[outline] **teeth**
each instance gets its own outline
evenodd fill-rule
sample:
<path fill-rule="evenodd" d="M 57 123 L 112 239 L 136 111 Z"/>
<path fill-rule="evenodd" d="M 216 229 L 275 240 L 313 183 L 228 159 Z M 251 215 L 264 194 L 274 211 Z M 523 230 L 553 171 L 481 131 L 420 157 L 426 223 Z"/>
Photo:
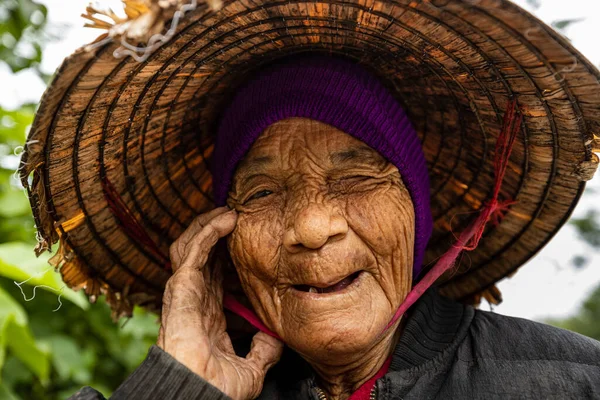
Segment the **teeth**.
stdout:
<path fill-rule="evenodd" d="M 309 293 L 317 293 L 317 289 L 314 287 L 310 287 L 309 289 Z"/>

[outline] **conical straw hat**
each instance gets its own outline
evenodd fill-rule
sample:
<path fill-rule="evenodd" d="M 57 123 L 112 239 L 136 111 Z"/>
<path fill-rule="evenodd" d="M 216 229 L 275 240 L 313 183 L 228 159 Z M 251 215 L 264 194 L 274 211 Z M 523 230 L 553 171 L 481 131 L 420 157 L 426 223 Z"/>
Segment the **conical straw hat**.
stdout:
<path fill-rule="evenodd" d="M 600 73 L 565 38 L 522 9 L 506 0 L 331 0 L 309 1 L 226 0 L 218 10 L 205 3 L 184 4 L 184 0 L 126 1 L 128 18 L 109 26 L 90 8 L 88 17 L 110 30 L 103 40 L 81 49 L 65 60 L 42 100 L 23 155 L 22 182 L 28 190 L 40 238 L 38 252 L 61 242 L 53 261 L 70 287 L 82 288 L 94 299 L 103 292 L 118 315 L 127 315 L 134 303 L 159 308 L 165 284 L 171 274 L 167 265 L 169 247 L 195 216 L 213 208 L 210 163 L 219 112 L 243 79 L 259 67 L 281 57 L 304 52 L 318 52 L 344 56 L 366 66 L 386 84 L 407 111 L 420 136 L 430 170 L 432 207 L 435 227 L 425 260 L 428 266 L 454 242 L 454 234 L 469 225 L 494 188 L 494 148 L 508 104 L 514 99 L 524 118 L 502 186 L 501 199 L 515 201 L 499 224 L 488 227 L 477 249 L 464 255 L 458 268 L 443 277 L 439 288 L 445 295 L 466 302 L 478 302 L 482 296 L 495 303 L 502 300 L 493 283 L 515 272 L 547 243 L 568 218 L 599 161 L 594 151 L 600 149 Z M 134 228 L 115 216 L 115 200 Z"/>

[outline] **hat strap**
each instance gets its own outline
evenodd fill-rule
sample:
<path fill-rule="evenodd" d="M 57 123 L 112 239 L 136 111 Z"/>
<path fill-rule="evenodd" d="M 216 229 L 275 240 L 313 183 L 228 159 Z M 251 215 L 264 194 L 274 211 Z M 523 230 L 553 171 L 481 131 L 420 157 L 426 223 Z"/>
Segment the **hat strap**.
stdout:
<path fill-rule="evenodd" d="M 224 293 L 223 300 L 223 307 L 246 320 L 246 321 L 259 330 L 279 340 L 282 340 L 278 335 L 265 326 L 255 313 L 240 303 L 235 297 L 228 293 Z"/>
<path fill-rule="evenodd" d="M 492 220 L 495 225 L 499 224 L 508 208 L 516 202 L 511 200 L 499 201 L 499 193 L 516 137 L 521 127 L 522 119 L 522 114 L 518 113 L 516 99 L 509 102 L 504 118 L 502 130 L 496 142 L 494 166 L 495 183 L 492 198 L 483 206 L 478 217 L 460 234 L 458 239 L 440 258 L 435 265 L 412 289 L 398 309 L 391 320 L 382 332 L 383 333 L 396 323 L 413 304 L 446 272 L 453 268 L 458 257 L 462 251 L 473 251 L 478 245 L 488 221 Z"/>

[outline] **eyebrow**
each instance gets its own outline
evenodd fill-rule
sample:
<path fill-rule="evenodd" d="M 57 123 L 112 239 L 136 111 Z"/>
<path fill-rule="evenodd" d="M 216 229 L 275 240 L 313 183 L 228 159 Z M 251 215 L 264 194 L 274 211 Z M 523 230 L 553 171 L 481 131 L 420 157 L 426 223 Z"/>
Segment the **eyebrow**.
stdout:
<path fill-rule="evenodd" d="M 361 161 L 361 163 L 378 165 L 379 164 L 385 164 L 386 161 L 379 153 L 367 146 L 360 146 L 332 153 L 329 157 L 332 164 L 336 165 L 341 164 L 345 164 L 349 162 Z M 243 169 L 247 171 L 249 175 L 244 177 L 246 180 L 258 174 L 263 167 L 265 167 L 274 162 L 274 157 L 270 156 L 259 156 L 250 158 L 244 159 L 237 165 L 237 170 Z"/>
<path fill-rule="evenodd" d="M 352 148 L 330 154 L 330 160 L 333 164 L 337 164 L 346 163 L 350 161 L 362 161 L 366 163 L 373 163 L 378 164 L 384 162 L 383 158 L 375 151 L 369 147 L 363 146 L 360 147 Z"/>

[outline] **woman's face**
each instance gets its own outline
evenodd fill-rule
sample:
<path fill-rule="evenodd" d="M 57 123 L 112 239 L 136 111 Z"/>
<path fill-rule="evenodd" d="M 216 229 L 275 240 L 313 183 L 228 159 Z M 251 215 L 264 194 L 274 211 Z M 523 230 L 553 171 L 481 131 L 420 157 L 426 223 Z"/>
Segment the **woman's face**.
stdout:
<path fill-rule="evenodd" d="M 398 169 L 361 141 L 327 124 L 304 118 L 292 118 L 277 122 L 265 130 L 239 165 L 235 174 L 228 202 L 239 214 L 236 228 L 228 239 L 229 250 L 246 294 L 260 318 L 291 347 L 309 359 L 322 359 L 324 354 L 339 355 L 361 352 L 373 345 L 411 288 L 414 238 L 414 213 L 411 198 L 401 179 Z"/>

